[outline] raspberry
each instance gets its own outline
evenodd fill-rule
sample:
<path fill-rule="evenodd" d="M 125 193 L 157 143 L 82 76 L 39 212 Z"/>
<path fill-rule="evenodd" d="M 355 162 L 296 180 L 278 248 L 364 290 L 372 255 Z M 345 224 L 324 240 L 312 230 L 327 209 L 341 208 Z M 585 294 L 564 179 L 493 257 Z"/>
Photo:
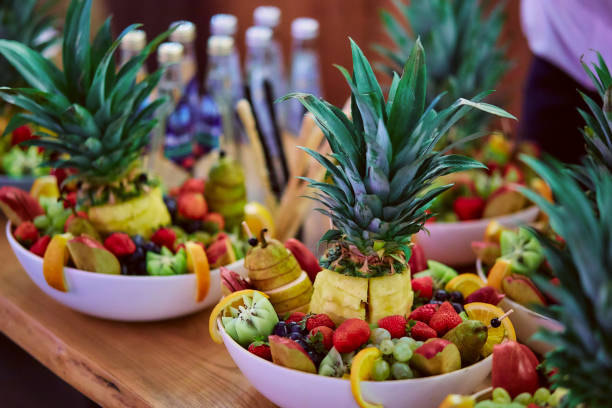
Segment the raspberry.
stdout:
<path fill-rule="evenodd" d="M 316 327 L 323 326 L 329 327 L 330 329 L 334 330 L 336 327 L 335 323 L 331 319 L 330 317 L 325 314 L 317 314 L 310 317 L 306 320 L 306 329 L 310 331 Z"/>
<path fill-rule="evenodd" d="M 174 249 L 174 244 L 176 239 L 176 235 L 175 231 L 169 228 L 160 228 L 155 232 L 151 238 L 152 242 L 159 246 L 164 246 L 173 252 Z"/>
<path fill-rule="evenodd" d="M 270 346 L 260 341 L 258 341 L 250 344 L 248 348 L 248 351 L 260 357 L 269 361 L 272 361 L 272 357 L 271 353 Z"/>
<path fill-rule="evenodd" d="M 425 341 L 430 338 L 436 338 L 437 334 L 435 330 L 430 327 L 426 324 L 420 321 L 412 320 L 409 324 L 410 329 L 409 329 L 411 337 L 418 341 Z"/>
<path fill-rule="evenodd" d="M 124 233 L 113 233 L 104 240 L 104 246 L 112 253 L 116 256 L 119 257 L 130 255 L 136 251 L 136 245 L 128 235 Z"/>
<path fill-rule="evenodd" d="M 383 318 L 378 321 L 378 327 L 386 330 L 390 333 L 392 338 L 400 338 L 406 336 L 406 320 L 404 316 L 398 315 L 388 316 Z"/>
<path fill-rule="evenodd" d="M 412 311 L 408 318 L 410 320 L 415 320 L 423 322 L 429 324 L 431 317 L 434 315 L 438 308 L 438 305 L 434 304 L 425 304 Z"/>
<path fill-rule="evenodd" d="M 25 221 L 16 228 L 14 232 L 14 237 L 22 244 L 28 246 L 37 241 L 39 237 L 38 231 L 35 225 L 30 221 Z"/>
<path fill-rule="evenodd" d="M 45 235 L 41 237 L 31 246 L 30 251 L 36 255 L 43 257 L 47 247 L 51 239 L 50 235 Z"/>

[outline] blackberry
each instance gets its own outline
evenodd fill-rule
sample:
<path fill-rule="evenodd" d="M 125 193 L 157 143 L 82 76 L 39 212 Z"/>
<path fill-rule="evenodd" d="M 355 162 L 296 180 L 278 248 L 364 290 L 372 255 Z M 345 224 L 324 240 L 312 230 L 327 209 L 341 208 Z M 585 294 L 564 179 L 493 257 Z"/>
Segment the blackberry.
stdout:
<path fill-rule="evenodd" d="M 290 332 L 293 333 L 298 333 L 302 334 L 303 332 L 303 330 L 299 324 L 296 324 L 290 327 Z"/>
<path fill-rule="evenodd" d="M 279 321 L 275 327 L 274 330 L 274 334 L 279 336 L 282 337 L 287 337 L 288 333 L 287 326 L 285 322 L 283 321 Z"/>
<path fill-rule="evenodd" d="M 143 247 L 143 248 L 145 252 L 153 252 L 158 254 L 161 252 L 161 248 L 153 242 L 151 241 L 149 242 L 147 242 Z"/>
<path fill-rule="evenodd" d="M 129 264 L 135 264 L 140 261 L 140 260 L 145 258 L 145 252 L 142 246 L 137 245 L 136 250 L 131 254 L 125 257 L 125 261 Z"/>
<path fill-rule="evenodd" d="M 433 297 L 434 297 L 435 300 L 444 301 L 448 300 L 449 299 L 449 295 L 448 292 L 442 289 L 440 289 L 435 292 Z"/>
<path fill-rule="evenodd" d="M 449 293 L 451 303 L 452 302 L 463 304 L 464 302 L 464 298 L 461 292 L 457 291 L 453 291 Z"/>
<path fill-rule="evenodd" d="M 175 220 L 177 213 L 177 204 L 176 199 L 168 195 L 163 196 L 163 200 L 167 208 L 167 209 L 171 216 L 172 220 Z"/>
<path fill-rule="evenodd" d="M 137 247 L 139 247 L 143 246 L 146 242 L 146 240 L 140 235 L 135 235 L 131 237 L 132 240 Z"/>
<path fill-rule="evenodd" d="M 298 341 L 299 340 L 303 341 L 303 337 L 301 333 L 299 332 L 292 332 L 289 334 L 289 338 L 292 340 Z"/>

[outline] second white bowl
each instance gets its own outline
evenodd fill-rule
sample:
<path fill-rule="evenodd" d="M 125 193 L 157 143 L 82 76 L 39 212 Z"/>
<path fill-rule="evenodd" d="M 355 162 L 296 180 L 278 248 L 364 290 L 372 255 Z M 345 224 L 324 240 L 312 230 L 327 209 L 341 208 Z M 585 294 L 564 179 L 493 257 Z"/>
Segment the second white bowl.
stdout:
<path fill-rule="evenodd" d="M 61 292 L 49 286 L 45 280 L 42 269 L 43 262 L 42 258 L 30 252 L 13 238 L 10 221 L 5 229 L 9 243 L 19 261 L 33 282 L 45 293 L 60 303 L 79 312 L 101 318 L 122 321 L 151 321 L 169 319 L 193 313 L 215 304 L 221 298 L 220 279 L 220 270 L 216 269 L 210 272 L 210 289 L 204 300 L 196 303 L 196 278 L 194 274 L 166 276 L 129 276 L 101 274 L 65 267 L 64 271 L 69 288 L 69 292 Z M 226 267 L 246 277 L 244 262 L 240 260 Z"/>

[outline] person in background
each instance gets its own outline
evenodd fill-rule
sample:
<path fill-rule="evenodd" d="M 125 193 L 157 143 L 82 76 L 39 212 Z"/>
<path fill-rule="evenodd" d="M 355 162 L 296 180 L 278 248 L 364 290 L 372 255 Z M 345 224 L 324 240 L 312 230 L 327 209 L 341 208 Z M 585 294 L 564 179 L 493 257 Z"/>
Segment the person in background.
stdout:
<path fill-rule="evenodd" d="M 584 121 L 576 109 L 589 110 L 577 90 L 585 93 L 597 103 L 601 102 L 588 76 L 581 65 L 581 59 L 589 66 L 597 58 L 595 50 L 600 52 L 608 64 L 612 63 L 612 0 L 522 0 L 521 7 L 522 28 L 534 57 L 527 76 L 520 125 L 521 138 L 536 142 L 544 151 L 566 162 L 577 162 L 585 151 L 583 139 L 579 131 L 584 125 Z"/>

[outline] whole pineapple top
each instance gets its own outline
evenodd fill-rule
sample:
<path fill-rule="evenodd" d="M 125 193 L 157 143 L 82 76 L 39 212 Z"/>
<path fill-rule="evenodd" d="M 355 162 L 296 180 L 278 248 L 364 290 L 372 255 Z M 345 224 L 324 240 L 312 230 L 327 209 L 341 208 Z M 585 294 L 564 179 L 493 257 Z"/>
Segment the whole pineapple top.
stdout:
<path fill-rule="evenodd" d="M 77 177 L 94 189 L 112 184 L 117 184 L 129 177 L 156 122 L 150 118 L 163 101 L 159 100 L 149 103 L 143 108 L 143 104 L 160 79 L 162 71 L 158 71 L 137 84 L 136 77 L 146 58 L 168 33 L 159 36 L 146 46 L 144 50 L 117 71 L 114 60 L 114 54 L 123 36 L 139 26 L 130 24 L 113 42 L 110 26 L 110 18 L 106 20 L 90 44 L 90 22 L 91 0 L 73 0 L 68 9 L 65 22 L 63 44 L 63 72 L 37 51 L 16 41 L 0 40 L 0 52 L 21 75 L 31 88 L 0 88 L 0 97 L 9 103 L 20 107 L 29 113 L 21 113 L 14 116 L 4 132 L 8 132 L 25 123 L 33 123 L 45 129 L 37 132 L 39 138 L 29 144 L 40 146 L 57 155 L 57 159 L 50 163 L 52 167 L 77 169 Z"/>
<path fill-rule="evenodd" d="M 583 99 L 589 108 L 590 114 L 581 109 L 577 109 L 586 122 L 586 126 L 582 131 L 585 139 L 588 156 L 586 160 L 594 163 L 598 166 L 604 167 L 612 172 L 612 76 L 601 54 L 597 52 L 598 58 L 598 64 L 593 63 L 593 71 L 583 62 L 582 63 L 585 70 L 590 77 L 602 100 L 601 105 L 592 100 L 589 96 L 580 92 Z"/>
<path fill-rule="evenodd" d="M 53 28 L 54 17 L 48 12 L 50 7 L 54 5 L 55 1 L 48 1 L 40 7 L 37 7 L 38 0 L 3 0 L 0 4 L 0 39 L 12 40 L 17 41 L 41 53 L 48 49 L 52 44 L 58 40 L 56 35 L 47 36 L 46 33 L 53 34 L 52 31 L 47 31 Z M 6 58 L 0 56 L 0 86 L 22 87 L 25 83 L 20 75 L 9 63 Z"/>
<path fill-rule="evenodd" d="M 546 354 L 546 368 L 558 370 L 551 378 L 553 385 L 569 389 L 567 404 L 572 407 L 582 403 L 589 407 L 608 407 L 610 402 L 610 385 L 612 381 L 612 212 L 612 173 L 606 168 L 589 163 L 585 163 L 585 171 L 592 183 L 592 191 L 587 195 L 573 177 L 572 173 L 558 161 L 552 159 L 542 162 L 525 156 L 525 161 L 549 184 L 556 200 L 554 205 L 530 190 L 525 193 L 549 216 L 552 228 L 565 240 L 565 249 L 560 249 L 558 244 L 538 234 L 547 260 L 561 283 L 556 287 L 546 279 L 537 277 L 538 283 L 546 292 L 559 301 L 560 305 L 547 308 L 542 311 L 562 323 L 565 331 L 555 332 L 544 330 L 538 334 L 539 338 L 556 346 L 555 350 Z"/>
<path fill-rule="evenodd" d="M 336 229 L 330 229 L 321 240 L 334 243 L 335 259 L 348 260 L 344 274 L 375 276 L 403 269 L 405 259 L 410 256 L 410 236 L 422 229 L 426 220 L 433 215 L 426 211 L 432 200 L 452 185 L 432 187 L 432 183 L 441 176 L 461 170 L 485 167 L 472 158 L 435 151 L 434 147 L 453 124 L 473 108 L 506 117 L 513 116 L 499 108 L 482 102 L 483 94 L 471 100 L 459 99 L 449 107 L 438 112 L 435 108 L 435 102 L 426 107 L 427 79 L 424 48 L 417 39 L 401 76 L 395 74 L 388 97 L 384 97 L 370 65 L 358 46 L 351 40 L 353 63 L 352 77 L 343 67 L 338 67 L 346 79 L 351 90 L 351 119 L 338 108 L 312 95 L 297 93 L 289 94 L 285 98 L 297 98 L 311 112 L 326 138 L 332 152 L 329 158 L 309 149 L 304 149 L 328 170 L 331 179 L 328 183 L 309 180 L 311 186 L 319 190 L 313 198 L 324 206 L 319 211 L 330 217 Z"/>
<path fill-rule="evenodd" d="M 499 38 L 505 17 L 503 11 L 504 1 L 485 16 L 484 8 L 490 2 L 483 0 L 412 0 L 407 5 L 405 1 L 395 0 L 394 4 L 399 11 L 400 17 L 396 17 L 386 10 L 380 11 L 383 25 L 392 44 L 392 49 L 381 45 L 374 45 L 375 49 L 388 61 L 379 67 L 390 75 L 404 66 L 418 35 L 427 51 L 429 103 L 442 92 L 448 92 L 441 100 L 441 107 L 450 106 L 458 97 L 471 97 L 482 91 L 493 89 L 510 66 L 505 56 L 505 47 L 499 44 Z M 460 130 L 465 134 L 481 131 L 492 118 L 479 112 L 460 122 Z M 406 29 L 406 22 L 410 29 Z"/>

